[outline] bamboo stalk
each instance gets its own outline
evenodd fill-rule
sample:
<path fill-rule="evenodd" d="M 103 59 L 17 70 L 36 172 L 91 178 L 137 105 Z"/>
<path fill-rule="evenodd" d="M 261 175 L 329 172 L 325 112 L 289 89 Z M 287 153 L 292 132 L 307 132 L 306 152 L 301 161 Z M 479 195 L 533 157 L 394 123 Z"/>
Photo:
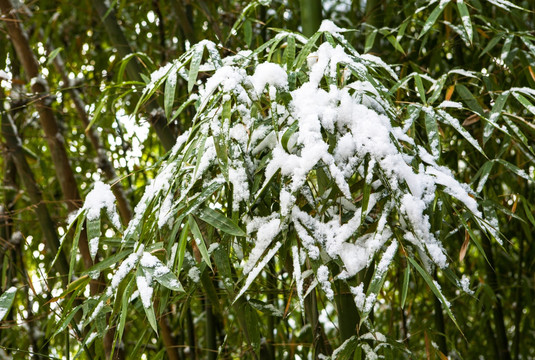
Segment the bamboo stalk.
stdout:
<path fill-rule="evenodd" d="M 309 37 L 313 35 L 319 28 L 321 24 L 322 20 L 322 5 L 321 0 L 300 0 L 301 20 L 302 31 L 305 36 Z"/>
<path fill-rule="evenodd" d="M 52 254 L 56 254 L 60 246 L 59 237 L 56 231 L 56 227 L 44 202 L 43 201 L 41 191 L 35 180 L 32 170 L 26 160 L 20 139 L 10 115 L 2 109 L 2 114 L 1 129 L 10 153 L 15 163 L 20 180 L 21 179 L 31 201 L 34 205 L 34 209 L 44 237 L 48 248 Z M 58 259 L 54 265 L 55 269 L 61 274 L 67 274 L 69 270 L 68 262 L 65 254 L 62 250 L 59 255 Z M 68 278 L 62 277 L 62 282 L 65 286 L 68 282 Z"/>

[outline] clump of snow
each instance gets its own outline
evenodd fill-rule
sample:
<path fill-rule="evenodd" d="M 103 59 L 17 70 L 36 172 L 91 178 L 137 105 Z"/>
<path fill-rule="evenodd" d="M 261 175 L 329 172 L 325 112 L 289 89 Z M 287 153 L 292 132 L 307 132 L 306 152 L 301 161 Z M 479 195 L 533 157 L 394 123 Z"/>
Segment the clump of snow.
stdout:
<path fill-rule="evenodd" d="M 145 274 L 136 276 L 136 282 L 139 293 L 142 303 L 145 308 L 150 308 L 152 305 L 152 297 L 154 289 L 151 285 L 152 281 L 149 274 L 143 273 Z"/>
<path fill-rule="evenodd" d="M 317 275 L 317 279 L 326 295 L 329 300 L 333 300 L 334 298 L 334 293 L 331 287 L 331 284 L 329 280 L 329 271 L 327 267 L 328 266 L 322 265 L 318 268 Z"/>
<path fill-rule="evenodd" d="M 284 91 L 288 91 L 288 76 L 285 70 L 277 64 L 267 62 L 259 64 L 256 68 L 254 75 L 251 77 L 251 81 L 254 87 L 257 94 L 260 95 L 263 91 L 266 85 L 273 86 L 280 90 Z"/>
<path fill-rule="evenodd" d="M 188 276 L 194 283 L 198 283 L 200 280 L 200 271 L 196 266 L 192 266 L 188 272 Z"/>
<path fill-rule="evenodd" d="M 87 195 L 84 204 L 83 209 L 87 210 L 87 220 L 95 220 L 99 218 L 101 210 L 105 209 L 110 219 L 115 227 L 121 228 L 119 216 L 116 210 L 115 197 L 111 190 L 111 186 L 100 181 L 96 181 L 93 188 Z"/>
<path fill-rule="evenodd" d="M 465 292 L 470 295 L 474 295 L 474 291 L 470 289 L 470 279 L 465 275 L 464 274 L 459 282 L 459 285 L 462 289 Z"/>
<path fill-rule="evenodd" d="M 323 20 L 320 27 L 318 31 L 320 32 L 337 33 L 344 32 L 348 30 L 346 29 L 341 28 L 336 25 L 330 20 Z"/>

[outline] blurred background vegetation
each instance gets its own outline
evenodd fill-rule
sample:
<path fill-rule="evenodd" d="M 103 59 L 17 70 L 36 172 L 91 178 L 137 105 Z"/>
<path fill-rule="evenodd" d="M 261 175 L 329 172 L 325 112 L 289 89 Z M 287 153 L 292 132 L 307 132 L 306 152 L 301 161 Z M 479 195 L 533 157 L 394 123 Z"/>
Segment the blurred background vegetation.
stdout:
<path fill-rule="evenodd" d="M 486 157 L 449 125 L 438 124 L 440 160 L 462 181 L 472 185 L 487 216 L 496 220 L 504 244 L 462 220 L 441 239 L 450 256 L 451 269 L 468 277 L 474 294 L 463 293 L 438 270 L 433 275 L 451 303 L 459 328 L 450 320 L 421 277 L 404 275 L 408 266 L 402 256 L 392 266 L 371 318 L 376 328 L 392 342 L 377 353 L 383 358 L 526 359 L 535 357 L 534 199 L 535 79 L 535 2 L 528 0 L 475 0 L 407 1 L 373 0 L 143 1 L 103 0 L 83 1 L 30 1 L 0 0 L 0 110 L 2 114 L 0 218 L 0 309 L 9 307 L 0 324 L 0 358 L 66 358 L 80 350 L 80 339 L 87 337 L 66 324 L 63 307 L 74 307 L 79 298 L 63 304 L 59 298 L 69 282 L 69 265 L 77 277 L 93 265 L 83 232 L 76 250 L 70 236 L 51 271 L 61 238 L 67 230 L 67 216 L 80 207 L 96 179 L 112 184 L 123 223 L 127 223 L 149 180 L 155 177 L 160 159 L 173 145 L 177 137 L 189 128 L 196 108 L 187 103 L 180 114 L 168 124 L 169 110 L 177 110 L 189 97 L 188 81 L 179 78 L 171 104 L 163 95 L 163 88 L 145 101 L 132 118 L 142 88 L 155 70 L 179 57 L 205 38 L 216 43 L 221 56 L 230 56 L 242 50 L 257 49 L 284 29 L 312 36 L 325 18 L 346 29 L 345 38 L 359 53 L 371 53 L 391 65 L 401 80 L 388 88 L 400 112 L 400 122 L 415 121 L 413 137 L 431 144 L 425 107 L 437 109 L 444 100 L 463 104 L 446 110 L 477 140 Z M 140 306 L 128 313 L 123 349 L 114 356 L 127 358 L 215 358 L 219 358 L 306 359 L 318 354 L 317 326 L 295 309 L 292 276 L 285 271 L 283 258 L 259 284 L 258 311 L 250 314 L 264 340 L 258 352 L 241 338 L 239 326 L 224 326 L 220 306 L 208 307 L 202 289 L 171 302 L 158 313 L 159 337 L 150 328 Z M 339 312 L 319 293 L 313 311 L 321 329 L 323 345 L 335 349 L 345 340 L 339 333 Z M 80 356 L 89 358 L 109 355 L 110 341 L 106 336 Z M 286 305 L 284 316 L 276 317 L 260 306 L 276 298 Z M 119 235 L 105 220 L 102 225 L 109 247 L 103 259 L 109 257 Z M 214 289 L 222 307 L 229 303 L 222 289 Z M 283 50 L 273 52 L 274 62 L 282 62 Z M 11 287 L 18 289 L 14 297 L 6 295 Z M 364 359 L 360 348 L 351 356 Z M 201 81 L 209 75 L 199 71 Z"/>

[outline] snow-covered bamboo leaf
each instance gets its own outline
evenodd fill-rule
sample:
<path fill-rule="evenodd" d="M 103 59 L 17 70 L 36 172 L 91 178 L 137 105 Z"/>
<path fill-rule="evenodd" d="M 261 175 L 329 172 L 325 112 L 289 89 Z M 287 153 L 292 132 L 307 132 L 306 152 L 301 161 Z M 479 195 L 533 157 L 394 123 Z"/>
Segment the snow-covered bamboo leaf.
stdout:
<path fill-rule="evenodd" d="M 440 116 L 439 118 L 443 120 L 443 121 L 451 126 L 462 136 L 476 149 L 482 154 L 486 157 L 486 155 L 481 147 L 475 138 L 461 125 L 457 119 L 450 115 L 446 112 L 442 110 L 438 110 L 437 112 Z"/>
<path fill-rule="evenodd" d="M 195 48 L 190 64 L 188 76 L 188 92 L 192 92 L 191 91 L 197 80 L 199 69 L 202 59 L 204 51 L 204 45 L 199 44 Z"/>
<path fill-rule="evenodd" d="M 17 287 L 11 287 L 1 294 L 0 297 L 0 321 L 2 321 L 5 317 L 11 308 L 17 291 Z"/>
<path fill-rule="evenodd" d="M 457 0 L 457 8 L 461 17 L 461 20 L 463 24 L 464 29 L 465 29 L 467 37 L 468 38 L 470 43 L 472 43 L 473 34 L 473 30 L 469 12 L 467 7 L 463 0 Z"/>
<path fill-rule="evenodd" d="M 171 119 L 171 115 L 172 107 L 174 103 L 176 89 L 177 81 L 177 74 L 173 69 L 167 78 L 165 85 L 164 96 L 164 108 L 165 114 L 167 119 Z"/>
<path fill-rule="evenodd" d="M 428 32 L 435 23 L 442 12 L 446 6 L 451 1 L 447 0 L 440 0 L 439 4 L 436 6 L 427 19 L 418 37 L 420 38 Z"/>
<path fill-rule="evenodd" d="M 440 137 L 437 121 L 435 117 L 429 112 L 425 112 L 425 126 L 427 134 L 429 146 L 434 157 L 438 159 L 440 157 L 441 151 L 440 140 L 439 135 Z"/>

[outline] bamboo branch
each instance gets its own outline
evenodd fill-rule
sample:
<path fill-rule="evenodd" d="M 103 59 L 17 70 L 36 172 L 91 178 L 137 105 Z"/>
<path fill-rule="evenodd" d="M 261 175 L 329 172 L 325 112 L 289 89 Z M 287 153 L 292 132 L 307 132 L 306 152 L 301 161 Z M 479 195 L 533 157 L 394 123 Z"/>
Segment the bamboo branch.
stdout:
<path fill-rule="evenodd" d="M 117 49 L 119 56 L 124 57 L 133 52 L 122 30 L 117 21 L 116 14 L 113 8 L 109 8 L 103 0 L 93 0 L 92 3 L 99 15 L 101 19 L 112 44 Z M 167 151 L 171 150 L 176 141 L 176 137 L 172 130 L 167 124 L 167 118 L 159 116 L 149 116 L 148 119 L 154 129 L 164 148 Z M 138 59 L 134 57 L 126 66 L 126 72 L 130 80 L 137 81 L 142 81 L 141 75 L 144 69 Z M 155 102 L 149 101 L 147 105 L 148 114 L 159 113 L 159 108 Z"/>

